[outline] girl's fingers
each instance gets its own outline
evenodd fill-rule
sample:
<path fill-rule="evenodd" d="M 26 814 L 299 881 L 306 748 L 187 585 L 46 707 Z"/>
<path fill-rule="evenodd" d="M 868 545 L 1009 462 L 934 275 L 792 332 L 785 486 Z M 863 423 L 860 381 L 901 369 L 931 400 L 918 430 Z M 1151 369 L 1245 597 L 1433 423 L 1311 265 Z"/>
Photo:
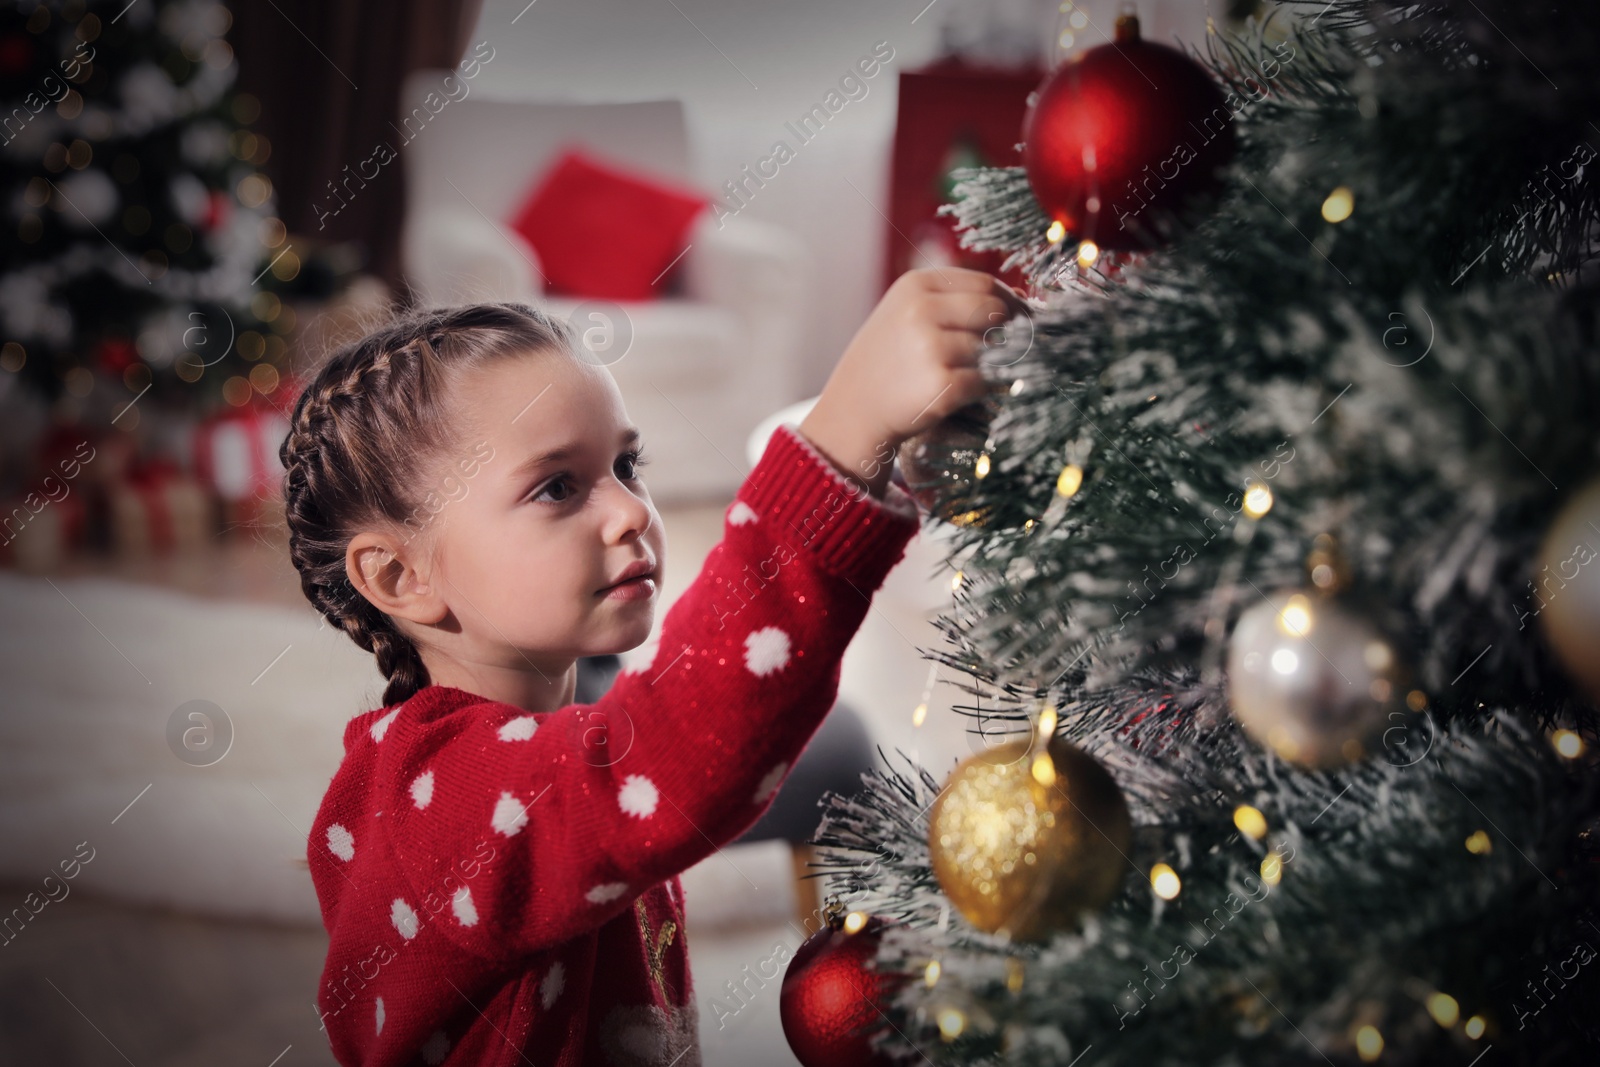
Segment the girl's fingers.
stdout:
<path fill-rule="evenodd" d="M 933 402 L 928 405 L 919 421 L 919 431 L 986 396 L 990 387 L 979 370 L 972 368 L 951 369 L 946 383 Z"/>
<path fill-rule="evenodd" d="M 992 328 L 1002 326 L 1016 315 L 1017 308 L 993 293 L 965 293 L 945 295 L 935 299 L 932 321 L 943 329 L 964 331 L 980 335 Z"/>
<path fill-rule="evenodd" d="M 993 281 L 995 295 L 999 296 L 1013 311 L 1031 314 L 1032 309 L 1022 294 L 1008 284 L 994 276 Z"/>
<path fill-rule="evenodd" d="M 989 295 L 999 298 L 1016 311 L 1031 311 L 1022 294 L 997 277 L 986 272 L 967 268 L 945 267 L 941 268 L 925 268 L 920 273 L 927 291 L 943 296 Z"/>

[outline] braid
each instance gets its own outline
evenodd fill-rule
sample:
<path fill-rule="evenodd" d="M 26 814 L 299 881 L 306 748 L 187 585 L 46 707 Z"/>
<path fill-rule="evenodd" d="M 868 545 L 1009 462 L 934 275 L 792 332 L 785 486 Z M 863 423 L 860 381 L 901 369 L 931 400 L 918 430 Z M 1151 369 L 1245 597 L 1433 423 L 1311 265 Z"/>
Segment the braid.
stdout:
<path fill-rule="evenodd" d="M 352 536 L 363 529 L 402 525 L 416 505 L 406 490 L 438 451 L 449 446 L 448 386 L 460 372 L 492 360 L 540 350 L 574 351 L 573 337 L 567 325 L 526 304 L 502 303 L 416 311 L 335 351 L 297 401 L 288 435 L 280 447 L 290 554 L 309 602 L 364 650 L 373 653 L 387 682 L 382 706 L 398 705 L 432 682 L 416 644 L 385 614 L 358 592 L 347 577 L 345 556 Z"/>

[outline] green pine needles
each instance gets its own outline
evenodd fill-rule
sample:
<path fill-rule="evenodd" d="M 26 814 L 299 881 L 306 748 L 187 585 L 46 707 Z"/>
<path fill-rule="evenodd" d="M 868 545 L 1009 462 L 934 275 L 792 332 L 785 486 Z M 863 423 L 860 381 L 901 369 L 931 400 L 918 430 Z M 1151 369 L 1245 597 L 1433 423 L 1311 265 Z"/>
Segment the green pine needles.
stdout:
<path fill-rule="evenodd" d="M 1559 759 L 1546 736 L 1558 724 L 1596 742 L 1594 709 L 1571 685 L 1540 636 L 1534 593 L 1537 548 L 1563 502 L 1600 474 L 1594 411 L 1600 398 L 1594 237 L 1600 217 L 1599 13 L 1583 3 L 1526 6 L 1495 0 L 1408 4 L 1307 0 L 1237 34 L 1211 36 L 1200 59 L 1229 90 L 1254 96 L 1236 115 L 1239 150 L 1214 201 L 1174 246 L 1154 254 L 1080 269 L 1072 239 L 1052 245 L 1021 168 L 963 171 L 952 207 L 967 246 L 1008 251 L 1048 303 L 986 358 L 1004 403 L 991 428 L 989 475 L 961 492 L 989 520 L 955 529 L 964 583 L 938 624 L 948 647 L 924 651 L 972 701 L 957 710 L 1018 729 L 1042 701 L 1058 707 L 1061 731 L 1114 774 L 1134 814 L 1135 840 L 1121 897 L 1077 929 L 1030 947 L 978 932 L 947 907 L 928 866 L 926 811 L 944 771 L 884 769 L 856 799 L 833 799 L 819 840 L 827 863 L 853 883 L 852 904 L 904 922 L 886 938 L 880 965 L 916 973 L 940 959 L 939 981 L 912 983 L 895 1003 L 892 1048 L 939 1063 L 1207 1065 L 1359 1062 L 1381 1043 L 1378 1063 L 1470 1063 L 1492 1043 L 1499 1064 L 1592 1063 L 1598 1051 L 1594 858 L 1595 777 L 1587 761 Z M 1354 603 L 1400 648 L 1419 696 L 1371 757 L 1333 772 L 1299 771 L 1243 736 L 1229 715 L 1223 650 L 1238 615 L 1276 589 L 1308 586 L 1307 557 L 1319 535 L 1333 535 Z M 1170 902 L 1153 895 L 1147 872 L 1159 861 L 1177 870 L 1183 890 Z M 1259 840 L 1234 824 L 1239 805 L 1259 810 L 1269 830 Z M 1330 223 L 1323 204 L 1341 189 L 1352 211 Z M 1083 471 L 1075 493 L 1057 492 L 1066 465 Z"/>

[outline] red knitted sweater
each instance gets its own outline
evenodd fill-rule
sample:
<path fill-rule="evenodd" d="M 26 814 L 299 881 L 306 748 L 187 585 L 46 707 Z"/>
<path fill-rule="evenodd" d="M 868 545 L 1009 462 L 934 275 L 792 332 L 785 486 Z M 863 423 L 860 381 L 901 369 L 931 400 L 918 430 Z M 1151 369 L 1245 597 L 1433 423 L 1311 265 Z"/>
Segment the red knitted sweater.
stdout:
<path fill-rule="evenodd" d="M 623 673 L 599 702 L 535 714 L 451 687 L 429 686 L 400 705 L 359 714 L 344 729 L 345 755 L 320 805 L 308 842 L 308 861 L 331 942 L 316 1003 L 337 1060 L 344 1065 L 594 1065 L 695 1067 L 700 1061 L 678 874 L 746 830 L 766 808 L 790 767 L 835 701 L 842 654 L 866 614 L 872 596 L 919 527 L 915 505 L 892 483 L 881 502 L 847 481 L 794 428 L 778 429 L 725 514 L 724 535 L 691 585 L 665 614 L 653 664 Z"/>

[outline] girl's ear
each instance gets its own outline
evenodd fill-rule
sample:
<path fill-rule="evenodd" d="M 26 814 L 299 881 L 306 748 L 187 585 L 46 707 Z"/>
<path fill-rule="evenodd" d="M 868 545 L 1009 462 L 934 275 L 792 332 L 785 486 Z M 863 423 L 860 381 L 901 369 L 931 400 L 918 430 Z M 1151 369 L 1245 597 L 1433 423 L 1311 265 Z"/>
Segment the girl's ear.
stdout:
<path fill-rule="evenodd" d="M 385 614 L 424 624 L 436 624 L 448 614 L 448 606 L 433 588 L 428 575 L 414 565 L 413 554 L 389 534 L 378 532 L 362 532 L 353 537 L 346 551 L 346 574 L 353 587 L 366 599 Z M 422 554 L 416 553 L 416 559 L 426 559 Z"/>

